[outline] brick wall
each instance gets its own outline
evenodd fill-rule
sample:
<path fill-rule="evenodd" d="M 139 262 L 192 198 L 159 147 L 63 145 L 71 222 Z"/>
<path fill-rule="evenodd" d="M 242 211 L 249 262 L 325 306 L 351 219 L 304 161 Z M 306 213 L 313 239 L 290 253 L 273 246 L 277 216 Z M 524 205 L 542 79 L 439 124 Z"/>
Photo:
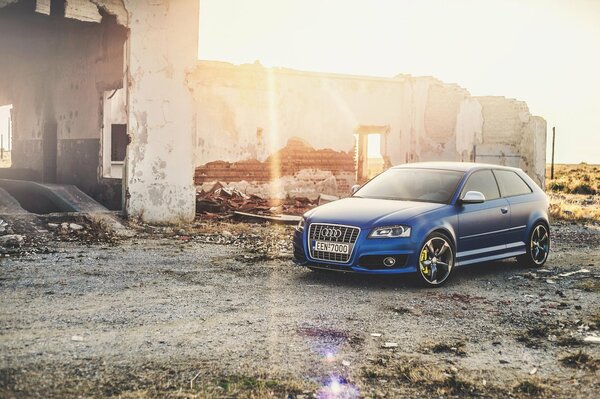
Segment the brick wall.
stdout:
<path fill-rule="evenodd" d="M 347 175 L 355 173 L 355 164 L 352 152 L 340 152 L 329 149 L 316 150 L 300 139 L 291 138 L 285 147 L 269 157 L 263 162 L 256 160 L 246 160 L 233 163 L 221 161 L 210 162 L 195 169 L 195 183 L 199 185 L 209 182 L 220 181 L 226 183 L 245 181 L 259 183 L 265 183 L 271 181 L 272 165 L 279 163 L 279 176 L 293 176 L 302 170 L 311 169 L 329 171 L 336 177 L 345 177 L 338 179 L 339 191 L 349 191 Z"/>

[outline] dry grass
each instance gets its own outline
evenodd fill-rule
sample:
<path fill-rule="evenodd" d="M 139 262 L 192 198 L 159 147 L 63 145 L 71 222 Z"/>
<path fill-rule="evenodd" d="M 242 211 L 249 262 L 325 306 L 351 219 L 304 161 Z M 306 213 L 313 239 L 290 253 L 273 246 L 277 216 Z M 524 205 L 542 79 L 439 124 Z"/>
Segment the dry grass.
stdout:
<path fill-rule="evenodd" d="M 546 189 L 550 202 L 550 214 L 552 218 L 560 220 L 587 222 L 591 221 L 596 222 L 600 222 L 600 165 L 591 165 L 583 163 L 574 165 L 559 164 L 555 165 L 555 179 L 550 179 L 550 166 L 547 167 L 547 174 Z"/>
<path fill-rule="evenodd" d="M 4 157 L 0 158 L 0 168 L 7 168 L 11 166 L 12 165 L 11 158 L 11 153 L 8 151 L 4 151 L 3 156 Z"/>
<path fill-rule="evenodd" d="M 446 396 L 468 396 L 506 397 L 505 393 L 498 395 L 502 390 L 489 385 L 485 386 L 479 384 L 473 379 L 462 373 L 458 374 L 439 364 L 416 359 L 390 357 L 386 357 L 372 362 L 369 366 L 363 367 L 361 379 L 357 382 L 361 387 L 366 397 L 370 397 L 369 390 L 377 391 L 376 387 L 379 382 L 384 381 L 388 384 L 409 387 L 417 390 L 427 397 Z"/>
<path fill-rule="evenodd" d="M 545 392 L 545 388 L 541 384 L 535 381 L 525 380 L 515 386 L 514 391 L 520 393 L 530 396 L 538 396 Z"/>

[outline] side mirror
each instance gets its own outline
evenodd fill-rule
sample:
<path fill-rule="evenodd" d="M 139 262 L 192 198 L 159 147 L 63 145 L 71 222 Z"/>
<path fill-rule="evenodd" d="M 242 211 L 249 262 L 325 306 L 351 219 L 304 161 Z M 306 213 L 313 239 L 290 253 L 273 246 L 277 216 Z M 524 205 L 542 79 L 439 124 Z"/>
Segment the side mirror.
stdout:
<path fill-rule="evenodd" d="M 478 191 L 468 191 L 461 200 L 462 205 L 463 204 L 474 204 L 481 203 L 485 202 L 485 198 L 484 194 Z"/>
<path fill-rule="evenodd" d="M 351 191 L 352 195 L 356 193 L 361 187 L 361 185 L 356 184 L 358 185 L 354 185 L 351 187 Z"/>

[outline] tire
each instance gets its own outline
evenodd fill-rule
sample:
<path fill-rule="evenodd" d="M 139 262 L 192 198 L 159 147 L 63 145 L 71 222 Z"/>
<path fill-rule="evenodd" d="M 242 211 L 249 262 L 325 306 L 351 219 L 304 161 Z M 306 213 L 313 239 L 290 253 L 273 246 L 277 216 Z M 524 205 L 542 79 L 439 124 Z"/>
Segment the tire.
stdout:
<path fill-rule="evenodd" d="M 531 267 L 536 268 L 544 265 L 548 257 L 550 250 L 550 232 L 548 227 L 545 223 L 539 222 L 534 225 L 534 226 L 528 238 L 526 249 L 527 253 L 517 257 L 518 262 L 526 267 Z"/>
<path fill-rule="evenodd" d="M 420 285 L 426 287 L 439 287 L 447 282 L 453 271 L 456 257 L 454 244 L 450 238 L 443 233 L 434 232 L 427 237 L 424 242 L 419 251 L 419 257 L 417 265 L 417 280 Z"/>

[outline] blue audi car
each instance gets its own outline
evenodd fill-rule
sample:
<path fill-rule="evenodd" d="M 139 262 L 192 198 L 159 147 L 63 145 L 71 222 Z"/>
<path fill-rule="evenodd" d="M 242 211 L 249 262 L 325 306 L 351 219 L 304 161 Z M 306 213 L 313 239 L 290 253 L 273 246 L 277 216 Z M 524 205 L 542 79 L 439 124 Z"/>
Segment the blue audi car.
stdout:
<path fill-rule="evenodd" d="M 448 162 L 450 163 L 414 163 L 390 168 L 360 187 L 353 187 L 353 196 L 317 207 L 305 213 L 294 232 L 294 262 L 316 271 L 324 269 L 348 272 L 379 274 L 416 273 L 420 282 L 426 286 L 440 286 L 446 282 L 455 268 L 460 266 L 506 258 L 515 257 L 526 266 L 539 267 L 546 262 L 550 248 L 550 230 L 548 216 L 548 200 L 544 192 L 520 169 L 493 165 Z"/>

